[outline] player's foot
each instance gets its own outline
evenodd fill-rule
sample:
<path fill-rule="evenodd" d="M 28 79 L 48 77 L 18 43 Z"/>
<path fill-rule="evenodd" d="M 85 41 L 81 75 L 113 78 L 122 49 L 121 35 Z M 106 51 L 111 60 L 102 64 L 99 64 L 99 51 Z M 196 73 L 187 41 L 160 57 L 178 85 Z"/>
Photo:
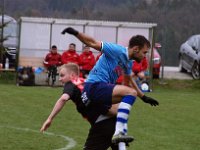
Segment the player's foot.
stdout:
<path fill-rule="evenodd" d="M 113 136 L 112 139 L 112 143 L 114 144 L 118 144 L 120 142 L 129 143 L 133 141 L 135 139 L 131 136 L 125 135 L 123 133 L 119 133 L 119 134 Z"/>

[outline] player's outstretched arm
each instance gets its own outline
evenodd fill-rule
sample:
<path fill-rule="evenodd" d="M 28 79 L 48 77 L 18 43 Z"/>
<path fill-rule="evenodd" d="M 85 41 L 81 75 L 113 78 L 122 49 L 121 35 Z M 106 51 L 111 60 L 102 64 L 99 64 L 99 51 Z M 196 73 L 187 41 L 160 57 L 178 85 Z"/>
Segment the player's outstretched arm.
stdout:
<path fill-rule="evenodd" d="M 70 27 L 66 28 L 60 33 L 65 34 L 67 33 L 75 36 L 82 42 L 88 46 L 93 48 L 99 51 L 101 50 L 101 42 L 99 41 L 97 41 L 93 38 L 83 33 L 79 32 L 73 28 Z"/>
<path fill-rule="evenodd" d="M 63 94 L 58 100 L 55 105 L 52 111 L 47 119 L 43 124 L 40 130 L 42 132 L 48 129 L 50 126 L 54 118 L 62 109 L 65 104 L 69 98 L 69 95 L 67 94 Z"/>

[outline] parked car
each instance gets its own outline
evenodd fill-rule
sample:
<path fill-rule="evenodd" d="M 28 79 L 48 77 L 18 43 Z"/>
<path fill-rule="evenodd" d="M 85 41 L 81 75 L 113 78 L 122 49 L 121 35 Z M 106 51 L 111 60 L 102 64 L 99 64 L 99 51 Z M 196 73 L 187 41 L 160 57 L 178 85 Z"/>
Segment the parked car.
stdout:
<path fill-rule="evenodd" d="M 153 64 L 153 78 L 159 78 L 161 63 L 161 57 L 158 51 L 159 48 L 161 48 L 161 44 L 157 43 L 155 43 L 154 49 Z"/>
<path fill-rule="evenodd" d="M 161 48 L 161 44 L 159 43 L 155 43 L 153 50 L 153 59 L 152 57 L 153 63 L 153 68 L 152 72 L 153 78 L 158 79 L 160 74 L 161 61 L 161 57 L 158 51 L 159 48 Z M 147 57 L 148 58 L 150 58 L 149 54 Z"/>
<path fill-rule="evenodd" d="M 13 18 L 9 16 L 5 15 L 4 16 L 4 22 L 6 25 L 3 29 L 3 37 L 7 39 L 3 42 L 4 49 L 5 47 L 5 52 L 3 56 L 3 68 L 5 68 L 6 59 L 8 59 L 9 63 L 9 68 L 14 68 L 16 64 L 16 56 L 18 41 L 18 32 L 17 34 L 18 28 L 17 21 Z M 0 24 L 2 24 L 2 17 L 0 14 Z M 0 36 L 2 32 L 0 28 Z"/>
<path fill-rule="evenodd" d="M 191 36 L 188 40 L 181 45 L 179 55 L 179 71 L 182 72 L 191 72 L 192 77 L 195 79 L 200 79 L 200 33 L 199 35 L 195 35 Z"/>

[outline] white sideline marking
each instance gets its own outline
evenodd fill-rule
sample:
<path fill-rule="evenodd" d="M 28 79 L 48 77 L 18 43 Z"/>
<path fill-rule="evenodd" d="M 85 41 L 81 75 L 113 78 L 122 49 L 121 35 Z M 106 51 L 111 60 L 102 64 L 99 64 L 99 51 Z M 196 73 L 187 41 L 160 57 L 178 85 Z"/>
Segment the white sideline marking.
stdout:
<path fill-rule="evenodd" d="M 54 136 L 62 137 L 64 140 L 70 142 L 66 145 L 65 146 L 65 147 L 57 149 L 54 150 L 68 150 L 74 147 L 75 147 L 76 143 L 77 142 L 73 140 L 73 139 L 63 135 L 59 135 L 51 132 L 46 132 L 46 130 L 43 134 Z M 25 131 L 26 132 L 30 132 L 39 133 L 39 131 L 27 128 L 23 128 L 8 126 L 1 126 L 0 124 L 0 128 L 9 128 L 17 130 Z"/>

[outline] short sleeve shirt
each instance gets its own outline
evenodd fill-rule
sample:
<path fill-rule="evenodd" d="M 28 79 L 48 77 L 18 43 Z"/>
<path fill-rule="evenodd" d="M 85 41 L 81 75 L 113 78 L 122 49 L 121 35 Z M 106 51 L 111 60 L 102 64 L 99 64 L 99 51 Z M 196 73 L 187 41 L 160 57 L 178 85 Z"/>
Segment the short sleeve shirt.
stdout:
<path fill-rule="evenodd" d="M 123 73 L 127 75 L 130 75 L 132 71 L 132 60 L 129 60 L 128 55 L 128 50 L 127 48 L 116 44 L 104 42 L 102 42 L 102 48 L 101 50 L 103 54 L 102 55 L 99 60 L 93 68 L 90 73 L 86 81 L 87 82 L 93 82 L 91 83 L 98 82 L 103 82 L 110 83 L 114 84 L 120 75 L 124 74 Z"/>
<path fill-rule="evenodd" d="M 81 92 L 79 88 L 74 84 L 70 81 L 66 83 L 65 83 L 64 87 L 63 94 L 65 93 L 69 95 L 71 100 L 76 103 L 80 100 L 81 94 Z"/>

